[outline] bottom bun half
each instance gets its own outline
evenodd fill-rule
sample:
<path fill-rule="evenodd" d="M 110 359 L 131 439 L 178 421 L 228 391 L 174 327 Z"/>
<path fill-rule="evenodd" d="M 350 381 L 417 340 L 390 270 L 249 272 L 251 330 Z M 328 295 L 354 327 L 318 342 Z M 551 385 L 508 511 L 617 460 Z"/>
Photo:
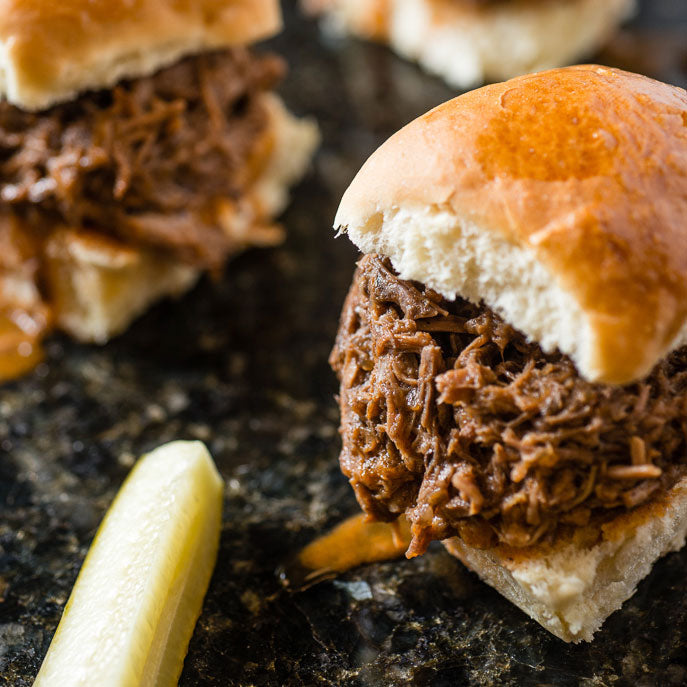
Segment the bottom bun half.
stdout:
<path fill-rule="evenodd" d="M 608 617 L 633 595 L 639 582 L 649 574 L 654 563 L 662 556 L 683 546 L 687 532 L 687 476 L 677 483 L 663 498 L 640 507 L 605 524 L 595 531 L 579 532 L 573 537 L 552 546 L 517 549 L 505 547 L 483 550 L 469 546 L 457 537 L 442 542 L 447 550 L 513 603 L 553 634 L 567 642 L 590 641 Z"/>

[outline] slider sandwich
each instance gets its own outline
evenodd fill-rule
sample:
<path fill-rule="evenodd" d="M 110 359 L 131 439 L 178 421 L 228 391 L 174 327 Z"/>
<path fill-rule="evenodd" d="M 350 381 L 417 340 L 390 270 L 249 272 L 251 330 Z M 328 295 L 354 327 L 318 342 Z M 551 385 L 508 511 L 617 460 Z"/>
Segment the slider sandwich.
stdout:
<path fill-rule="evenodd" d="M 227 258 L 246 247 L 278 244 L 283 234 L 272 218 L 285 207 L 288 187 L 303 174 L 318 139 L 315 124 L 293 118 L 273 91 L 286 69 L 280 57 L 255 52 L 248 46 L 277 32 L 282 24 L 277 0 L 60 0 L 4 0 L 0 14 L 0 158 L 0 305 L 5 329 L 9 321 L 27 333 L 36 332 L 48 321 L 82 341 L 106 342 L 158 298 L 188 290 L 203 271 L 220 272 Z"/>
<path fill-rule="evenodd" d="M 687 520 L 687 92 L 645 77 L 589 64 L 530 75 L 474 91 L 439 106 L 399 131 L 369 158 L 345 194 L 334 222 L 363 252 L 344 306 L 331 364 L 340 378 L 341 464 L 364 511 L 375 520 L 392 521 L 404 514 L 412 525 L 408 557 L 422 554 L 432 540 L 441 540 L 448 550 L 547 629 L 566 641 L 590 640 L 609 614 L 621 606 L 660 556 L 684 546 Z"/>
<path fill-rule="evenodd" d="M 631 14 L 636 0 L 301 0 L 306 11 L 324 17 L 325 27 L 335 33 L 348 33 L 387 44 L 401 56 L 417 62 L 428 71 L 444 78 L 450 85 L 463 89 L 485 82 L 503 80 L 522 74 L 569 64 L 591 54 L 605 43 L 621 22 Z"/>

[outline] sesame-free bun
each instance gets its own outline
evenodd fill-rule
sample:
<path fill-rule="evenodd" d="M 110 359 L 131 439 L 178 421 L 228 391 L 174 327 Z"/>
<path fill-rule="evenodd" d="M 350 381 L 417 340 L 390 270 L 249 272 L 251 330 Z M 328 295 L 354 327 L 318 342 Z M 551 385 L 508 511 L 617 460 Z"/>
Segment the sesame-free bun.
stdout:
<path fill-rule="evenodd" d="M 0 94 L 13 104 L 26 109 L 39 109 L 73 98 L 79 91 L 110 87 L 123 78 L 147 75 L 189 54 L 241 44 L 249 44 L 274 34 L 281 26 L 279 0 L 0 0 Z"/>
<path fill-rule="evenodd" d="M 576 532 L 573 538 L 550 545 L 518 550 L 503 546 L 484 550 L 475 548 L 456 537 L 444 541 L 445 548 L 484 580 L 553 634 L 568 642 L 590 641 L 609 615 L 633 595 L 639 582 L 649 573 L 654 563 L 667 552 L 679 550 L 684 544 L 687 531 L 687 477 L 683 479 L 662 497 L 614 519 L 597 530 Z"/>
<path fill-rule="evenodd" d="M 368 159 L 343 197 L 335 222 L 363 252 L 387 255 L 402 278 L 421 281 L 451 299 L 458 295 L 475 302 L 483 301 L 547 351 L 557 349 L 571 356 L 584 378 L 605 383 L 626 383 L 644 377 L 663 356 L 687 341 L 687 91 L 640 76 L 592 64 L 525 76 L 474 91 L 439 106 L 396 133 Z"/>
<path fill-rule="evenodd" d="M 337 33 L 346 32 L 387 43 L 399 54 L 418 63 L 428 71 L 443 77 L 448 83 L 462 89 L 490 81 L 499 81 L 525 73 L 566 65 L 590 55 L 607 41 L 622 21 L 631 14 L 635 6 L 635 0 L 498 0 L 484 3 L 473 0 L 301 0 L 307 11 L 325 14 L 325 25 Z"/>

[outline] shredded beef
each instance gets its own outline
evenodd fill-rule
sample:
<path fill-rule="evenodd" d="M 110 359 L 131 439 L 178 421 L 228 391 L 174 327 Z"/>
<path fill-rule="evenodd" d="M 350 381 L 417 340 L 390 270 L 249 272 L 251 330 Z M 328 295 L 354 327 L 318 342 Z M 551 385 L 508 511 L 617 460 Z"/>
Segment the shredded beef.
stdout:
<path fill-rule="evenodd" d="M 282 60 L 272 56 L 257 57 L 245 48 L 190 57 L 152 76 L 121 83 L 111 90 L 84 94 L 79 99 L 40 113 L 28 113 L 6 103 L 0 103 L 0 200 L 33 226 L 51 227 L 58 223 L 109 233 L 131 243 L 157 246 L 201 267 L 218 268 L 235 248 L 233 241 L 217 224 L 214 204 L 220 198 L 240 198 L 244 185 L 250 181 L 250 163 L 258 138 L 267 124 L 267 115 L 258 93 L 271 89 L 283 74 Z"/>
<path fill-rule="evenodd" d="M 365 511 L 378 519 L 391 520 L 405 512 L 412 523 L 413 539 L 408 555 L 422 554 L 431 540 L 459 535 L 475 546 L 488 547 L 498 542 L 520 547 L 551 539 L 563 529 L 599 522 L 647 501 L 672 486 L 684 472 L 687 455 L 687 347 L 681 348 L 659 363 L 647 379 L 624 387 L 593 384 L 580 377 L 570 359 L 562 354 L 546 354 L 488 308 L 458 299 L 452 303 L 420 284 L 399 279 L 386 259 L 370 254 L 360 261 L 344 310 L 331 362 L 341 381 L 340 398 L 343 446 L 340 463 Z"/>

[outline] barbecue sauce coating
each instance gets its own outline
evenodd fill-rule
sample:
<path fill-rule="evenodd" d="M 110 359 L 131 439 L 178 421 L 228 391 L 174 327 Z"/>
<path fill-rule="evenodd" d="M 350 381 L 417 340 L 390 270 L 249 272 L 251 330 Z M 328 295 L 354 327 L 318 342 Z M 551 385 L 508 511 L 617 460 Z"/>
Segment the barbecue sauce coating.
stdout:
<path fill-rule="evenodd" d="M 687 347 L 678 350 L 659 363 L 648 378 L 624 387 L 590 383 L 580 377 L 567 355 L 545 353 L 487 307 L 462 300 L 448 301 L 423 285 L 398 278 L 388 260 L 369 254 L 361 259 L 343 310 L 340 326 L 330 363 L 339 376 L 343 447 L 339 461 L 366 513 L 387 522 L 405 513 L 411 522 L 413 538 L 407 555 L 421 555 L 432 540 L 459 535 L 472 546 L 487 547 L 500 543 L 522 548 L 553 539 L 560 530 L 603 521 L 656 497 L 674 484 L 685 471 L 687 448 Z"/>
<path fill-rule="evenodd" d="M 264 152 L 259 147 L 269 122 L 262 96 L 283 77 L 284 63 L 275 56 L 258 56 L 244 47 L 193 56 L 149 76 L 120 83 L 110 90 L 85 93 L 75 100 L 38 113 L 26 112 L 5 102 L 0 103 L 0 200 L 4 209 L 0 222 L 6 222 L 9 211 L 34 230 L 46 233 L 61 225 L 103 233 L 131 245 L 156 248 L 198 267 L 218 270 L 238 244 L 217 222 L 217 201 L 223 198 L 240 201 L 245 188 L 252 182 Z"/>

